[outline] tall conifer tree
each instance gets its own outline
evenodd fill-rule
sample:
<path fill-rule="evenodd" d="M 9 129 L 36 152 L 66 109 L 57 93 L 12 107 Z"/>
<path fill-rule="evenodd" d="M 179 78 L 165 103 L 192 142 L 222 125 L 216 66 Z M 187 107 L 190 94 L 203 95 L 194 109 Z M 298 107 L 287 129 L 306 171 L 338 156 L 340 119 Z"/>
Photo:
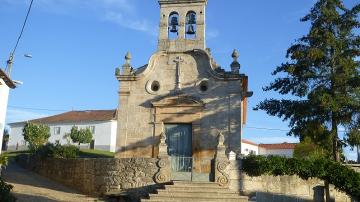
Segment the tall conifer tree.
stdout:
<path fill-rule="evenodd" d="M 311 22 L 310 32 L 296 41 L 287 51 L 287 61 L 276 68 L 273 74 L 280 76 L 268 86 L 263 89 L 266 91 L 276 91 L 282 95 L 291 94 L 294 99 L 267 99 L 259 103 L 255 109 L 265 110 L 269 115 L 277 116 L 289 121 L 290 130 L 289 135 L 302 136 L 305 129 L 312 125 L 316 125 L 326 128 L 327 132 L 331 137 L 333 157 L 335 161 L 339 161 L 341 146 L 338 134 L 338 127 L 341 125 L 345 126 L 351 122 L 354 117 L 358 116 L 360 109 L 360 81 L 359 70 L 360 43 L 359 30 L 360 26 L 359 19 L 360 3 L 351 9 L 347 9 L 341 0 L 319 0 L 313 7 L 308 15 L 300 20 L 304 22 Z"/>

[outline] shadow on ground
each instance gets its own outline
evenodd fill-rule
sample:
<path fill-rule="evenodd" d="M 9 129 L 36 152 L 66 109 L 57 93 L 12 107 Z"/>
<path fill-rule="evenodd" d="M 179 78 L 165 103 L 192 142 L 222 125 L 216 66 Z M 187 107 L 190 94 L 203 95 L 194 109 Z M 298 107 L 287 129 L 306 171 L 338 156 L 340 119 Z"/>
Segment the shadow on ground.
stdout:
<path fill-rule="evenodd" d="M 57 202 L 58 200 L 51 199 L 47 197 L 43 196 L 36 196 L 28 194 L 13 193 L 13 195 L 17 198 L 17 202 Z"/>
<path fill-rule="evenodd" d="M 12 191 L 13 195 L 21 202 L 24 201 L 28 202 L 29 201 L 39 202 L 46 201 L 44 202 L 61 201 L 102 201 L 102 200 L 88 196 L 84 195 L 77 191 L 52 181 L 33 172 L 23 169 L 14 162 L 11 162 L 3 173 L 4 180 L 8 183 L 13 185 L 14 187 Z"/>

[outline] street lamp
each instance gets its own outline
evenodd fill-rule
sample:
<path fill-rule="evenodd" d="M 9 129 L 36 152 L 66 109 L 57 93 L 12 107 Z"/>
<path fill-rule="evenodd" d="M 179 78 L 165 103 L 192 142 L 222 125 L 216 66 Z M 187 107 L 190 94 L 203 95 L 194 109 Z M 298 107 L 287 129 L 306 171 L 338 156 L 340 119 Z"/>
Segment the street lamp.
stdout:
<path fill-rule="evenodd" d="M 8 77 L 11 78 L 12 67 L 14 62 L 14 53 L 10 53 L 9 59 L 7 61 L 7 65 L 5 69 L 5 71 Z M 33 56 L 30 54 L 24 54 L 24 57 L 28 58 L 32 58 Z M 23 83 L 18 81 L 19 84 L 20 82 L 20 85 Z"/>

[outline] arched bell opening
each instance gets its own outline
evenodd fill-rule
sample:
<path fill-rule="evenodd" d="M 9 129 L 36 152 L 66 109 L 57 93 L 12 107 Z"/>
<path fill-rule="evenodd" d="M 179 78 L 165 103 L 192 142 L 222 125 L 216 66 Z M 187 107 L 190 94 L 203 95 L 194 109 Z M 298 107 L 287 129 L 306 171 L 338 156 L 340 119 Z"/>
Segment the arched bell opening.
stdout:
<path fill-rule="evenodd" d="M 197 17 L 195 12 L 193 11 L 189 11 L 186 16 L 185 34 L 185 38 L 188 39 L 196 39 L 197 23 Z"/>
<path fill-rule="evenodd" d="M 168 39 L 173 40 L 175 40 L 179 38 L 179 14 L 177 12 L 173 12 L 169 14 L 168 31 Z"/>

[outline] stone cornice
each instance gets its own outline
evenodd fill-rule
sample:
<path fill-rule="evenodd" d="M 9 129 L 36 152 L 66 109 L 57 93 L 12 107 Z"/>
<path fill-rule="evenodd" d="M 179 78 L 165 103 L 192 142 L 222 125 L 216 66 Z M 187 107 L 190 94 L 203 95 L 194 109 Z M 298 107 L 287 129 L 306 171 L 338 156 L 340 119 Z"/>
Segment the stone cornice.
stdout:
<path fill-rule="evenodd" d="M 158 1 L 160 5 L 169 4 L 178 4 L 193 3 L 203 3 L 207 4 L 207 1 L 209 0 L 160 0 Z"/>

